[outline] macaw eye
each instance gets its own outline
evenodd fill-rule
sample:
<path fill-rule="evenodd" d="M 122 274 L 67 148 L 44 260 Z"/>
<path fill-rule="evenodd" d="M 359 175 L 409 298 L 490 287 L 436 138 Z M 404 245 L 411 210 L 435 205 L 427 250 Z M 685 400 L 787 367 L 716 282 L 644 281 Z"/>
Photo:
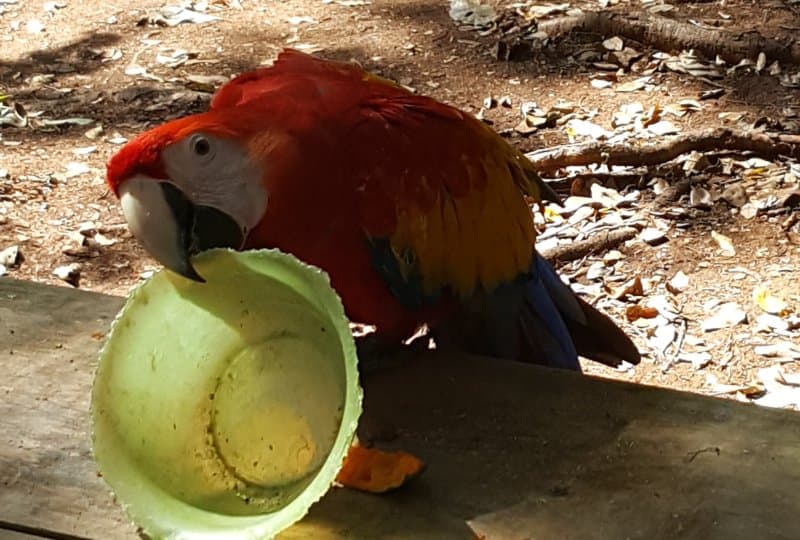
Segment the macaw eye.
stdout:
<path fill-rule="evenodd" d="M 203 137 L 197 137 L 193 142 L 192 146 L 193 150 L 196 154 L 200 156 L 204 156 L 210 153 L 211 149 L 209 141 Z"/>

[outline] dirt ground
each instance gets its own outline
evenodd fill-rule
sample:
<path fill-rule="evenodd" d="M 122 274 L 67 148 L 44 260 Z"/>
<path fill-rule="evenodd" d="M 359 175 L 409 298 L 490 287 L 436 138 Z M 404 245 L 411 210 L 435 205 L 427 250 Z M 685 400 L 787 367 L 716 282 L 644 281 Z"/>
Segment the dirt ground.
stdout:
<path fill-rule="evenodd" d="M 448 14 L 448 2 L 427 0 L 325 2 L 320 0 L 195 2 L 197 11 L 220 18 L 202 24 L 158 25 L 156 20 L 161 8 L 179 3 L 161 0 L 35 2 L 0 0 L 0 95 L 25 109 L 28 127 L 0 126 L 0 250 L 17 245 L 24 259 L 6 270 L 8 276 L 67 286 L 53 271 L 60 266 L 79 263 L 81 289 L 121 295 L 158 267 L 128 234 L 117 202 L 104 185 L 105 162 L 126 141 L 150 126 L 205 108 L 213 90 L 231 76 L 272 59 L 282 47 L 291 46 L 339 60 L 352 60 L 389 78 L 477 114 L 489 96 L 510 98 L 510 105 L 484 110 L 483 117 L 514 144 L 527 151 L 568 142 L 568 134 L 561 125 L 522 135 L 512 129 L 520 122 L 520 105 L 531 100 L 544 110 L 563 99 L 597 111 L 591 121 L 607 127 L 621 105 L 640 100 L 646 107 L 697 99 L 701 92 L 723 87 L 724 96 L 702 102 L 703 109 L 673 120 L 684 131 L 724 124 L 718 113 L 740 112 L 749 125 L 785 117 L 787 108 L 800 104 L 798 89 L 780 85 L 778 76 L 743 68 L 715 83 L 671 71 L 657 71 L 653 87 L 626 94 L 589 85 L 598 70 L 574 58 L 609 37 L 575 32 L 531 52 L 523 61 L 499 61 L 494 51 L 498 35 L 457 26 Z M 797 236 L 786 224 L 794 209 L 746 218 L 718 200 L 708 209 L 691 209 L 685 220 L 668 226 L 669 241 L 655 248 L 636 239 L 618 248 L 625 258 L 617 264 L 614 282 L 639 276 L 660 287 L 679 270 L 691 278 L 689 287 L 673 299 L 680 307 L 689 347 L 711 357 L 695 365 L 687 361 L 667 362 L 652 351 L 653 327 L 625 321 L 624 312 L 631 302 L 605 302 L 606 309 L 630 331 L 646 355 L 641 365 L 621 372 L 586 363 L 589 374 L 743 399 L 764 391 L 747 387 L 759 381 L 759 369 L 776 365 L 776 359 L 755 353 L 755 346 L 783 341 L 798 343 L 798 333 L 791 328 L 780 333 L 760 331 L 755 323 L 760 313 L 752 298 L 753 288 L 762 284 L 794 308 L 800 308 L 800 249 Z M 669 16 L 735 31 L 757 30 L 778 39 L 793 36 L 800 30 L 800 4 L 733 0 L 725 2 L 677 2 Z M 699 327 L 714 300 L 739 303 L 748 315 L 747 323 L 705 333 Z M 561 272 L 585 284 L 587 266 L 603 257 L 601 253 L 561 266 Z M 711 236 L 712 229 L 730 237 L 737 254 L 725 257 Z M 639 208 L 646 210 L 655 195 L 651 184 L 644 183 Z M 747 189 L 752 198 L 776 185 L 758 181 Z M 611 7 L 642 10 L 641 1 L 620 2 Z M 737 183 L 747 171 L 737 168 L 725 181 Z M 598 9 L 597 2 L 572 2 L 570 7 Z M 494 2 L 499 12 L 509 12 L 511 2 Z M 782 369 L 791 374 L 794 362 L 784 361 Z M 620 80 L 633 80 L 639 75 L 625 72 Z M 645 43 L 634 47 L 652 54 Z"/>

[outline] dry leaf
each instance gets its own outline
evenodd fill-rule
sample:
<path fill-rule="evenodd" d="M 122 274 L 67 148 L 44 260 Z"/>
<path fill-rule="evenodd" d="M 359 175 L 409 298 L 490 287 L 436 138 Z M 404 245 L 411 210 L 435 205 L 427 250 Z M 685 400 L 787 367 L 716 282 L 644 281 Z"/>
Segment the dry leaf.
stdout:
<path fill-rule="evenodd" d="M 647 130 L 656 135 L 660 136 L 679 133 L 681 131 L 679 127 L 673 123 L 667 120 L 661 120 L 651 125 L 647 126 Z"/>
<path fill-rule="evenodd" d="M 68 162 L 66 166 L 67 171 L 64 177 L 69 178 L 77 176 L 88 173 L 91 170 L 87 164 L 80 162 Z"/>
<path fill-rule="evenodd" d="M 651 246 L 655 246 L 659 245 L 667 240 L 666 234 L 659 229 L 651 227 L 645 227 L 639 234 L 640 239 Z"/>
<path fill-rule="evenodd" d="M 577 137 L 589 137 L 595 140 L 600 140 L 610 138 L 613 134 L 613 133 L 598 125 L 588 121 L 579 119 L 572 119 L 567 124 L 566 131 L 570 141 L 574 141 Z"/>
<path fill-rule="evenodd" d="M 606 267 L 604 263 L 600 261 L 596 261 L 589 266 L 586 273 L 586 279 L 590 281 L 594 281 L 603 278 L 607 272 Z"/>
<path fill-rule="evenodd" d="M 764 312 L 776 315 L 780 315 L 786 313 L 788 310 L 788 306 L 785 301 L 771 294 L 767 288 L 763 286 L 757 286 L 753 292 L 753 300 Z"/>
<path fill-rule="evenodd" d="M 735 249 L 730 238 L 726 236 L 715 231 L 711 231 L 711 235 L 714 240 L 718 245 L 722 251 L 724 256 L 733 256 L 737 253 Z"/>
<path fill-rule="evenodd" d="M 668 188 L 670 184 L 664 177 L 658 177 L 653 180 L 653 185 L 652 185 L 654 193 L 658 195 L 664 192 Z"/>
<path fill-rule="evenodd" d="M 666 285 L 668 291 L 674 294 L 678 294 L 684 291 L 688 288 L 689 284 L 689 278 L 683 271 L 678 271 L 668 282 Z"/>
<path fill-rule="evenodd" d="M 786 373 L 781 366 L 771 366 L 771 367 L 760 369 L 758 375 L 766 390 L 763 396 L 756 398 L 755 402 L 762 406 L 800 410 L 800 374 L 795 373 L 793 374 Z"/>
<path fill-rule="evenodd" d="M 641 318 L 652 319 L 659 315 L 658 309 L 651 307 L 644 307 L 638 304 L 631 306 L 627 307 L 625 314 L 628 321 L 633 322 Z"/>
<path fill-rule="evenodd" d="M 640 78 L 621 84 L 616 87 L 616 92 L 632 92 L 641 90 L 645 88 L 650 80 L 650 76 Z"/>
<path fill-rule="evenodd" d="M 497 18 L 497 14 L 491 5 L 481 3 L 479 0 L 450 0 L 449 16 L 456 22 L 462 25 L 467 25 L 479 28 L 487 26 L 494 22 Z"/>
<path fill-rule="evenodd" d="M 681 318 L 680 311 L 674 300 L 664 295 L 654 295 L 649 298 L 647 302 L 648 306 L 652 307 L 658 310 L 659 315 L 668 321 L 673 322 Z"/>
<path fill-rule="evenodd" d="M 759 395 L 763 394 L 763 387 L 754 384 L 748 385 L 739 385 L 723 384 L 719 383 L 716 375 L 710 373 L 706 375 L 706 382 L 711 388 L 713 395 L 740 393 L 751 396 Z"/>
<path fill-rule="evenodd" d="M 342 467 L 337 476 L 336 481 L 344 486 L 373 493 L 381 493 L 399 487 L 422 472 L 424 468 L 424 463 L 413 455 L 400 451 L 389 452 L 371 448 L 366 448 L 357 444 L 351 447 Z"/>
<path fill-rule="evenodd" d="M 742 323 L 747 321 L 747 315 L 745 311 L 741 309 L 737 303 L 733 302 L 727 302 L 717 306 L 713 311 L 712 315 L 701 323 L 701 329 L 707 332 L 724 328 L 728 328 Z"/>
<path fill-rule="evenodd" d="M 771 358 L 775 358 L 780 362 L 787 362 L 796 360 L 800 360 L 800 345 L 786 341 L 782 341 L 774 344 L 764 345 L 754 347 L 754 352 L 759 355 Z"/>
<path fill-rule="evenodd" d="M 641 278 L 637 276 L 618 289 L 612 296 L 613 298 L 618 300 L 630 296 L 636 296 L 640 297 L 644 295 L 644 287 Z"/>
<path fill-rule="evenodd" d="M 690 193 L 690 206 L 706 208 L 712 206 L 713 201 L 710 192 L 702 186 L 692 186 Z"/>
<path fill-rule="evenodd" d="M 764 313 L 757 317 L 755 325 L 755 330 L 758 332 L 772 333 L 774 332 L 779 334 L 788 332 L 790 329 L 790 325 L 789 321 L 776 315 Z"/>
<path fill-rule="evenodd" d="M 678 361 L 691 363 L 693 368 L 697 370 L 701 369 L 710 363 L 712 358 L 711 354 L 705 351 L 700 351 L 696 352 L 681 352 L 677 357 Z"/>
<path fill-rule="evenodd" d="M 599 203 L 606 208 L 615 208 L 625 201 L 622 195 L 617 191 L 611 188 L 608 188 L 598 183 L 593 183 L 590 188 L 591 198 Z"/>
<path fill-rule="evenodd" d="M 606 79 L 595 78 L 590 80 L 590 85 L 594 88 L 598 89 L 602 89 L 607 88 L 613 86 L 613 81 Z"/>
<path fill-rule="evenodd" d="M 607 266 L 612 266 L 626 257 L 624 254 L 617 250 L 611 250 L 603 256 L 603 263 Z"/>
<path fill-rule="evenodd" d="M 670 324 L 664 324 L 657 326 L 652 336 L 648 339 L 648 343 L 657 351 L 663 355 L 666 350 L 675 340 L 677 333 L 675 327 Z"/>

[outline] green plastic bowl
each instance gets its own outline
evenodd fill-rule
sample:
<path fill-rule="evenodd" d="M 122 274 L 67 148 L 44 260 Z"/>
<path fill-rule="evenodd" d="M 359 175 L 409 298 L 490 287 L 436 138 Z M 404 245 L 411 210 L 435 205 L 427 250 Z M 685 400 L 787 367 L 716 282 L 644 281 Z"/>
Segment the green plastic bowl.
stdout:
<path fill-rule="evenodd" d="M 324 272 L 278 250 L 238 251 L 215 249 L 197 256 L 192 262 L 207 282 L 198 284 L 163 269 L 133 291 L 115 320 L 100 356 L 92 393 L 93 452 L 100 471 L 133 521 L 151 538 L 225 540 L 271 538 L 303 517 L 311 506 L 331 487 L 351 444 L 361 411 L 362 390 L 359 384 L 355 346 L 342 305 Z"/>

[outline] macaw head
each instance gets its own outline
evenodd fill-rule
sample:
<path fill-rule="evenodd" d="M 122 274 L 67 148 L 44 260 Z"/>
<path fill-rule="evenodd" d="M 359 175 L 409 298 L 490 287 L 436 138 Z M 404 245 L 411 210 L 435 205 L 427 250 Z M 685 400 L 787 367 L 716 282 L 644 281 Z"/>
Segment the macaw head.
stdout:
<path fill-rule="evenodd" d="M 247 119 L 220 115 L 214 111 L 173 121 L 144 133 L 128 143 L 107 164 L 107 182 L 113 193 L 119 198 L 124 216 L 132 233 L 155 259 L 169 269 L 190 279 L 204 281 L 191 264 L 192 256 L 204 250 L 219 247 L 242 248 L 250 231 L 261 221 L 266 210 L 268 195 L 264 184 L 265 160 L 256 159 L 253 154 L 253 134 L 246 132 Z"/>

